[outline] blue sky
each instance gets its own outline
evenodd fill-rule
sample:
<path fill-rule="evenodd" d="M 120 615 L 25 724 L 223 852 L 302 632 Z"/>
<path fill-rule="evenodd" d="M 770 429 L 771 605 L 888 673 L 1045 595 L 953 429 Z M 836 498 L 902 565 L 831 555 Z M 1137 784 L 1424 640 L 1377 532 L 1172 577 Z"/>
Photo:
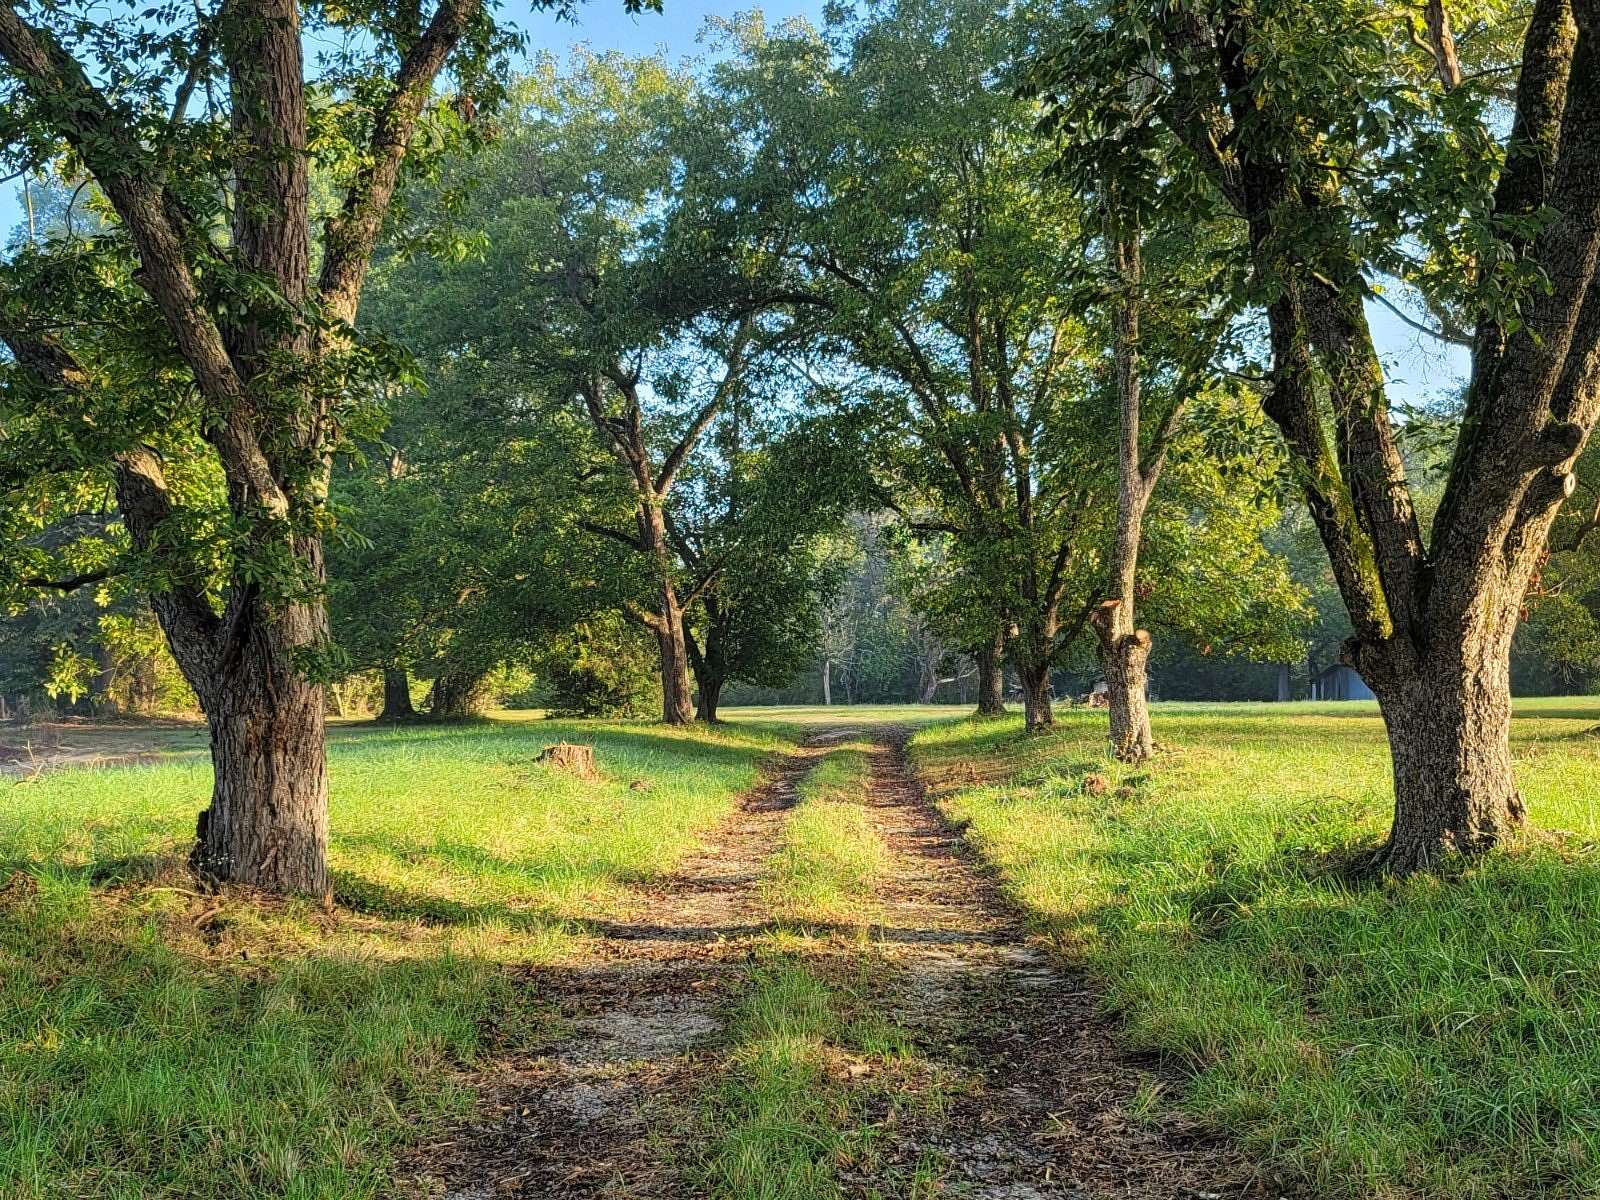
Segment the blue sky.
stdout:
<path fill-rule="evenodd" d="M 665 12 L 630 15 L 623 11 L 621 0 L 592 0 L 579 6 L 575 20 L 561 20 L 546 11 L 533 10 L 517 0 L 509 0 L 500 12 L 527 32 L 529 54 L 554 53 L 560 58 L 578 46 L 637 54 L 663 52 L 671 59 L 693 57 L 703 50 L 696 41 L 707 18 L 730 16 L 759 6 L 772 23 L 798 14 L 819 21 L 823 0 L 768 0 L 764 3 L 709 0 L 665 0 Z M 1379 306 L 1369 304 L 1369 318 L 1389 379 L 1392 400 L 1416 404 L 1433 400 L 1458 388 L 1466 375 L 1467 359 L 1463 349 L 1441 345 L 1416 332 Z M 0 231 L 9 231 L 23 219 L 18 194 L 0 195 Z"/>

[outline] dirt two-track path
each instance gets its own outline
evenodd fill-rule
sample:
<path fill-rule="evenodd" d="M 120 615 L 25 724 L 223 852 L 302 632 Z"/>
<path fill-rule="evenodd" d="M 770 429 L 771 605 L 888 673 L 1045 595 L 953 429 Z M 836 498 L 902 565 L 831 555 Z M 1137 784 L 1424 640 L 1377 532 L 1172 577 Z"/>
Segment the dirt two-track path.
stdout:
<path fill-rule="evenodd" d="M 855 726 L 818 733 L 803 747 L 777 758 L 732 816 L 674 876 L 649 894 L 639 922 L 598 927 L 579 960 L 529 972 L 528 981 L 559 1015 L 548 1043 L 494 1063 L 471 1080 L 480 1097 L 474 1118 L 402 1163 L 403 1196 L 458 1200 L 587 1197 L 666 1199 L 701 1195 L 681 1171 L 696 1097 L 725 1067 L 724 1020 L 751 968 L 754 946 L 771 928 L 759 888 L 763 866 L 778 848 L 802 778 L 843 741 L 871 738 L 871 778 L 863 801 L 891 856 L 874 898 L 875 923 L 824 943 L 818 954 L 875 956 L 873 1004 L 915 1040 L 920 1054 L 960 1081 L 949 1103 L 908 1119 L 901 1114 L 877 1131 L 875 1161 L 891 1166 L 933 1157 L 944 1166 L 933 1195 L 988 1200 L 1241 1200 L 1280 1196 L 1238 1153 L 1168 1117 L 1135 1116 L 1140 1090 L 1165 1084 L 1158 1066 L 1132 1060 L 1120 1050 L 1091 983 L 1033 939 L 978 857 L 925 796 L 907 763 L 903 728 Z M 885 1200 L 910 1195 L 904 1174 L 841 1174 L 840 1195 Z"/>

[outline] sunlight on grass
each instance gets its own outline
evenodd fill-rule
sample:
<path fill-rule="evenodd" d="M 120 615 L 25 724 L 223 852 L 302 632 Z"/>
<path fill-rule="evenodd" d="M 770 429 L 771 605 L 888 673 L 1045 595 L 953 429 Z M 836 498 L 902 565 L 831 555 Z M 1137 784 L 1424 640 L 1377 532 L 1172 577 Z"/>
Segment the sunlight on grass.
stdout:
<path fill-rule="evenodd" d="M 1600 720 L 1600 704 L 1585 699 L 1519 702 L 1514 738 L 1520 784 L 1535 826 L 1567 832 L 1561 840 L 1538 836 L 1446 878 L 1356 886 L 1336 867 L 1382 838 L 1391 808 L 1385 739 L 1372 705 L 1161 705 L 1154 716 L 1164 752 L 1152 766 L 1129 771 L 1106 761 L 1104 714 L 1065 713 L 1057 736 L 1022 738 L 1017 721 L 936 727 L 917 734 L 913 754 L 952 817 L 972 821 L 971 835 L 1042 925 L 1088 958 L 1139 1048 L 1178 1054 L 1194 1064 L 1193 1111 L 1241 1135 L 1252 1149 L 1311 1180 L 1320 1196 L 1414 1196 L 1454 1200 L 1592 1195 L 1600 1190 L 1600 857 L 1593 844 L 1600 827 L 1600 740 L 1585 733 Z"/>
<path fill-rule="evenodd" d="M 761 756 L 781 743 L 776 731 L 737 727 L 675 731 L 640 724 L 486 723 L 447 727 L 340 729 L 330 749 L 335 913 L 302 902 L 199 895 L 180 863 L 211 784 L 209 768 L 193 765 L 63 772 L 0 787 L 0 1184 L 0 1196 L 109 1198 L 263 1196 L 337 1200 L 383 1194 L 395 1146 L 469 1102 L 450 1082 L 449 1067 L 479 1053 L 485 1031 L 514 1046 L 542 1022 L 538 997 L 517 986 L 504 964 L 547 961 L 575 945 L 573 920 L 619 916 L 639 908 L 628 885 L 668 872 L 755 779 Z M 586 784 L 533 762 L 544 745 L 560 739 L 594 743 L 604 780 Z"/>
<path fill-rule="evenodd" d="M 730 1027 L 731 1047 L 721 1081 L 704 1096 L 700 1115 L 706 1146 L 692 1168 L 696 1192 L 730 1200 L 835 1200 L 845 1195 L 840 1176 L 884 1169 L 875 1157 L 880 1122 L 892 1125 L 894 1111 L 907 1105 L 933 1106 L 942 1102 L 941 1083 L 914 1079 L 927 1073 L 905 1033 L 865 1012 L 867 963 L 856 963 L 852 979 L 831 978 L 816 964 L 774 945 L 763 950 Z M 930 1165 L 918 1163 L 894 1193 L 915 1200 L 934 1197 L 938 1178 Z"/>
<path fill-rule="evenodd" d="M 877 913 L 874 888 L 888 861 L 888 848 L 873 826 L 864 802 L 870 770 L 867 744 L 855 743 L 831 750 L 800 785 L 800 802 L 786 823 L 783 846 L 767 864 L 762 881 L 762 898 L 776 919 L 797 925 L 841 923 L 869 924 Z"/>

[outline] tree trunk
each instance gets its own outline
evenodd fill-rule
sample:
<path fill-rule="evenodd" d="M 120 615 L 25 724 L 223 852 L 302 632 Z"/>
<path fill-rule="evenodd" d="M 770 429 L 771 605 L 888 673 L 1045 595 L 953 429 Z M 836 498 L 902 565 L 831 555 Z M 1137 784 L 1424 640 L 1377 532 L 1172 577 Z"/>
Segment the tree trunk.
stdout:
<path fill-rule="evenodd" d="M 1022 687 L 1025 713 L 1025 727 L 1028 732 L 1043 732 L 1054 728 L 1053 702 L 1049 667 L 1021 663 L 1017 669 Z"/>
<path fill-rule="evenodd" d="M 1279 703 L 1287 702 L 1291 699 L 1290 676 L 1290 668 L 1288 663 L 1279 663 L 1278 667 L 1277 686 L 1277 699 Z"/>
<path fill-rule="evenodd" d="M 483 674 L 474 672 L 448 672 L 436 677 L 430 692 L 429 703 L 430 714 L 434 719 L 443 720 L 464 719 L 480 715 L 486 699 L 483 693 Z"/>
<path fill-rule="evenodd" d="M 417 715 L 411 699 L 410 684 L 407 670 L 403 667 L 386 667 L 383 671 L 383 706 L 378 719 L 382 721 L 397 721 L 414 719 Z"/>
<path fill-rule="evenodd" d="M 305 643 L 305 621 L 316 622 L 318 609 L 294 608 L 286 618 L 256 617 L 244 633 L 244 643 L 234 667 L 213 681 L 204 697 L 215 772 L 211 806 L 200 814 L 191 865 L 202 878 L 247 884 L 278 892 L 303 893 L 327 902 L 331 896 L 326 861 L 328 823 L 323 688 L 306 679 L 295 663 L 291 648 Z"/>
<path fill-rule="evenodd" d="M 1004 632 L 998 632 L 990 643 L 980 647 L 974 656 L 978 672 L 978 688 L 977 715 L 981 717 L 992 717 L 1005 715 L 1006 711 L 1004 700 L 1004 678 L 1002 658 L 1005 641 Z"/>
<path fill-rule="evenodd" d="M 720 695 L 724 685 L 723 680 L 706 675 L 698 675 L 697 680 L 698 704 L 695 719 L 708 723 L 717 721 Z"/>
<path fill-rule="evenodd" d="M 1152 443 L 1148 463 L 1141 448 L 1142 386 L 1139 349 L 1140 314 L 1138 292 L 1142 277 L 1139 236 L 1137 229 L 1112 239 L 1121 292 L 1116 308 L 1116 356 L 1120 415 L 1118 515 L 1110 568 L 1115 593 L 1091 618 L 1098 636 L 1101 669 L 1106 681 L 1111 753 L 1117 760 L 1129 763 L 1145 761 L 1154 752 L 1147 697 L 1147 664 L 1151 646 L 1150 633 L 1136 627 L 1136 574 L 1142 539 L 1142 520 L 1163 465 L 1165 438 L 1179 410 L 1176 406 Z"/>
<path fill-rule="evenodd" d="M 694 716 L 689 675 L 689 660 L 683 629 L 683 615 L 671 579 L 664 577 L 658 591 L 659 610 L 652 627 L 658 642 L 663 703 L 662 721 L 670 725 L 690 724 Z"/>
<path fill-rule="evenodd" d="M 1143 762 L 1153 754 L 1153 742 L 1147 698 L 1147 664 L 1151 646 L 1150 635 L 1143 629 L 1117 636 L 1111 643 L 1102 643 L 1100 661 L 1107 687 L 1111 753 L 1117 760 L 1127 763 Z"/>
<path fill-rule="evenodd" d="M 1511 714 L 1508 647 L 1474 653 L 1470 644 L 1465 655 L 1457 644 L 1401 681 L 1371 680 L 1387 729 L 1392 758 L 1395 798 L 1393 828 L 1376 864 L 1395 875 L 1429 869 L 1451 854 L 1473 855 L 1492 848 L 1524 821 L 1525 809 L 1515 785 L 1509 741 Z"/>
<path fill-rule="evenodd" d="M 831 659 L 825 658 L 822 665 L 822 674 L 821 678 L 823 699 L 824 706 L 832 706 L 831 673 Z"/>

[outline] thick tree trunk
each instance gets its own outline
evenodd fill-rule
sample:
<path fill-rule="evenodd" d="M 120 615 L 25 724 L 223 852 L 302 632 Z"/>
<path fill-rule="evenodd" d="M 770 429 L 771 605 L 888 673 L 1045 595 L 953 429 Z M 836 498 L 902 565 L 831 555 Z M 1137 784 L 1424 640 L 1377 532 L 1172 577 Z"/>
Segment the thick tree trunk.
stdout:
<path fill-rule="evenodd" d="M 1026 664 L 1019 664 L 1018 672 L 1023 694 L 1026 731 L 1031 732 L 1042 732 L 1054 728 L 1053 702 L 1049 667 Z"/>
<path fill-rule="evenodd" d="M 474 672 L 448 672 L 436 678 L 430 691 L 429 704 L 430 715 L 435 719 L 442 720 L 464 719 L 480 715 L 486 700 L 483 690 L 484 675 Z"/>
<path fill-rule="evenodd" d="M 1291 700 L 1290 677 L 1289 663 L 1279 663 L 1278 667 L 1277 686 L 1277 701 L 1281 703 Z"/>
<path fill-rule="evenodd" d="M 980 647 L 974 656 L 978 673 L 977 715 L 981 717 L 1003 716 L 1006 712 L 1004 700 L 1004 680 L 1002 659 L 1005 637 L 1004 633 L 997 633 L 990 643 Z"/>
<path fill-rule="evenodd" d="M 694 717 L 689 672 L 689 658 L 683 628 L 683 613 L 670 578 L 664 578 L 658 592 L 659 609 L 652 624 L 658 643 L 663 708 L 662 721 L 670 725 L 689 724 Z"/>
<path fill-rule="evenodd" d="M 413 720 L 417 714 L 411 700 L 410 683 L 407 670 L 403 667 L 386 667 L 383 671 L 383 706 L 378 719 L 382 721 Z"/>
<path fill-rule="evenodd" d="M 832 706 L 831 669 L 831 659 L 825 658 L 822 665 L 822 673 L 821 680 L 824 706 Z"/>
<path fill-rule="evenodd" d="M 202 878 L 253 885 L 273 891 L 306 894 L 326 901 L 331 897 L 326 862 L 328 795 L 324 742 L 324 697 L 322 687 L 307 680 L 294 661 L 292 648 L 306 643 L 308 630 L 320 620 L 320 609 L 300 607 L 277 619 L 254 613 L 243 635 L 243 645 L 235 663 L 212 681 L 203 698 L 211 737 L 214 783 L 210 807 L 201 813 L 190 865 Z"/>
<path fill-rule="evenodd" d="M 1425 661 L 1408 678 L 1393 682 L 1373 681 L 1387 729 L 1392 759 L 1395 799 L 1393 828 L 1377 860 L 1383 870 L 1398 874 L 1429 869 L 1451 854 L 1473 855 L 1492 848 L 1524 821 L 1525 810 L 1514 781 L 1509 740 L 1511 714 L 1508 647 L 1497 647 L 1485 653 L 1461 655 L 1456 645 L 1433 661 Z"/>

